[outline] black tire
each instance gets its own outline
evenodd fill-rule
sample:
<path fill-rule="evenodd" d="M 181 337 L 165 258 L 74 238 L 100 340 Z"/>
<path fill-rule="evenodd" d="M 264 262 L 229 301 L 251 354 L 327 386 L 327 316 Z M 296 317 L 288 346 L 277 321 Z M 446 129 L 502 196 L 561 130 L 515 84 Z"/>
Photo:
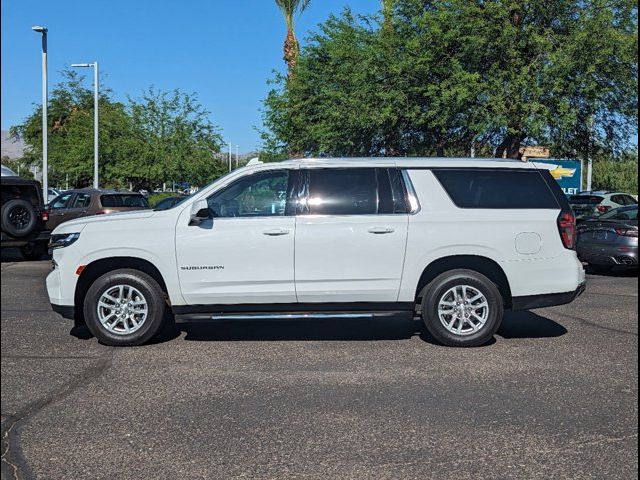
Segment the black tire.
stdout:
<path fill-rule="evenodd" d="M 20 199 L 11 199 L 2 207 L 1 218 L 2 231 L 14 237 L 24 237 L 28 235 L 33 231 L 37 224 L 38 220 L 34 206 L 28 201 Z"/>
<path fill-rule="evenodd" d="M 609 273 L 614 269 L 613 265 L 603 265 L 593 264 L 589 263 L 589 268 L 592 273 L 597 274 L 605 274 Z"/>
<path fill-rule="evenodd" d="M 422 306 L 421 315 L 427 329 L 435 339 L 447 346 L 462 347 L 474 347 L 486 344 L 493 336 L 499 328 L 502 322 L 504 311 L 503 299 L 496 285 L 485 276 L 473 270 L 461 269 L 456 269 L 441 274 L 422 290 Z M 441 299 L 451 288 L 462 285 L 469 286 L 481 293 L 486 299 L 488 309 L 486 321 L 477 331 L 465 335 L 453 333 L 447 329 L 440 319 L 438 312 L 438 306 Z"/>
<path fill-rule="evenodd" d="M 47 250 L 47 244 L 43 242 L 30 242 L 20 248 L 22 256 L 26 260 L 30 261 L 34 261 L 41 260 Z"/>
<path fill-rule="evenodd" d="M 144 272 L 132 269 L 120 269 L 105 273 L 91 285 L 86 294 L 83 307 L 86 324 L 93 335 L 103 344 L 113 346 L 134 346 L 144 344 L 162 330 L 166 306 L 164 293 L 157 281 Z M 109 331 L 101 322 L 98 316 L 98 303 L 102 295 L 111 288 L 121 285 L 135 288 L 143 295 L 147 305 L 147 316 L 139 329 L 129 334 L 123 333 L 119 334 Z"/>

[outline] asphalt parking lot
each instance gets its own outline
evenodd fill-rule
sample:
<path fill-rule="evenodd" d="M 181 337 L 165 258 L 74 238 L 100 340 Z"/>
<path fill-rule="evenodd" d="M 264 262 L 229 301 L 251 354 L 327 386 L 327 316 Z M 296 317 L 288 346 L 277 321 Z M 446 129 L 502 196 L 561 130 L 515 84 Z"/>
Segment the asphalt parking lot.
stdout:
<path fill-rule="evenodd" d="M 590 276 L 586 293 L 572 305 L 508 314 L 496 340 L 479 349 L 453 349 L 435 345 L 415 320 L 397 318 L 352 321 L 234 322 L 184 326 L 161 341 L 144 347 L 116 349 L 99 345 L 95 339 L 69 334 L 73 324 L 50 311 L 44 285 L 50 262 L 24 262 L 2 251 L 2 478 L 81 479 L 145 478 L 168 479 L 290 478 L 325 479 L 631 478 L 638 477 L 638 275 Z"/>

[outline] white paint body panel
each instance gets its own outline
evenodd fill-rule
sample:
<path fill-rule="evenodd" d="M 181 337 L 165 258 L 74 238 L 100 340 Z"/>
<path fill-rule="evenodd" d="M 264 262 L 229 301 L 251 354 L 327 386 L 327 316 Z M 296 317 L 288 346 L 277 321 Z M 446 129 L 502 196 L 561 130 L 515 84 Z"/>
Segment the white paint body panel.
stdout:
<path fill-rule="evenodd" d="M 446 256 L 473 255 L 486 257 L 498 263 L 507 275 L 513 297 L 574 291 L 586 277 L 575 252 L 562 247 L 556 222 L 560 210 L 502 210 L 460 209 L 455 206 L 428 167 L 458 167 L 535 169 L 534 164 L 494 159 L 430 159 L 308 159 L 269 164 L 259 164 L 241 168 L 205 187 L 173 209 L 159 212 L 140 211 L 83 218 L 64 223 L 55 229 L 54 234 L 80 232 L 80 238 L 70 246 L 54 250 L 53 257 L 58 266 L 46 279 L 51 303 L 73 307 L 78 266 L 113 257 L 136 257 L 152 263 L 163 277 L 171 305 L 257 303 L 414 301 L 420 275 L 430 263 Z M 267 217 L 260 219 L 216 219 L 211 230 L 188 225 L 192 205 L 238 178 L 257 171 L 322 167 L 382 167 L 391 165 L 407 169 L 420 203 L 420 211 L 413 215 L 310 217 Z M 538 251 L 528 245 L 519 253 L 516 239 L 523 233 L 532 233 L 540 237 Z M 290 234 L 271 237 L 262 234 L 272 228 L 291 229 Z M 394 233 L 378 235 L 367 232 L 372 227 L 393 227 Z M 183 270 L 179 267 L 223 265 L 223 269 Z"/>
<path fill-rule="evenodd" d="M 296 289 L 299 302 L 397 302 L 403 268 L 408 221 L 408 215 L 365 215 L 361 216 L 299 216 L 296 220 L 295 263 Z M 390 233 L 372 233 L 390 230 Z"/>
<path fill-rule="evenodd" d="M 189 210 L 184 210 L 179 219 L 176 229 L 176 253 L 181 291 L 187 304 L 281 303 L 296 303 L 294 279 L 294 255 L 295 217 L 233 218 L 214 219 L 199 226 L 189 226 Z M 271 236 L 264 234 L 273 230 L 280 230 L 286 234 Z M 199 266 L 212 267 L 211 269 L 188 269 Z"/>

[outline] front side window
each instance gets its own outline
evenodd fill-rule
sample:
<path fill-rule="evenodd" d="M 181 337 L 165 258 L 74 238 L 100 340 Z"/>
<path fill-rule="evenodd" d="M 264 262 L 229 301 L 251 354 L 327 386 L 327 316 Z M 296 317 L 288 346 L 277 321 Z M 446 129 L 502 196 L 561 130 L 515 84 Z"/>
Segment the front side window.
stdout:
<path fill-rule="evenodd" d="M 281 170 L 275 171 L 262 172 L 246 176 L 210 196 L 207 200 L 209 208 L 214 216 L 219 218 L 248 217 L 284 216 L 287 202 L 288 171 Z"/>
<path fill-rule="evenodd" d="M 308 189 L 307 210 L 309 214 L 330 215 L 364 215 L 377 214 L 378 204 L 376 169 L 372 168 L 358 168 L 342 169 L 333 168 L 329 169 L 312 169 L 308 171 Z"/>
<path fill-rule="evenodd" d="M 52 201 L 50 207 L 52 209 L 58 209 L 67 208 L 73 195 L 73 194 L 69 193 L 68 194 L 64 194 L 59 196 Z"/>

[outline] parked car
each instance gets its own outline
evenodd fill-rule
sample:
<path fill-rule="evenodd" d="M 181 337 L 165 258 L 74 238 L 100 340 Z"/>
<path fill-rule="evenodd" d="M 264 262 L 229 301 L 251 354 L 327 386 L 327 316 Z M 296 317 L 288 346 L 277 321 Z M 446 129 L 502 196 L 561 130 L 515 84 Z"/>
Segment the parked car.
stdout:
<path fill-rule="evenodd" d="M 147 199 L 139 193 L 108 190 L 84 189 L 76 189 L 64 192 L 53 200 L 48 206 L 48 219 L 46 225 L 48 229 L 53 229 L 63 222 L 82 217 L 135 210 L 150 209 Z"/>
<path fill-rule="evenodd" d="M 50 187 L 47 190 L 47 196 L 45 204 L 46 203 L 47 204 L 54 200 L 57 196 L 59 196 L 62 192 Z"/>
<path fill-rule="evenodd" d="M 40 183 L 34 180 L 21 178 L 9 169 L 2 165 L 1 188 L 1 247 L 18 247 L 26 260 L 39 260 L 46 251 L 49 238 L 49 231 L 46 227 L 47 213 L 45 209 Z"/>
<path fill-rule="evenodd" d="M 638 264 L 638 205 L 622 207 L 611 210 L 596 218 L 588 220 L 580 224 L 578 228 L 577 251 L 580 259 L 588 263 L 594 271 L 603 273 L 610 270 L 615 266 L 621 266 L 637 268 Z"/>
<path fill-rule="evenodd" d="M 499 328 L 505 309 L 528 309 L 569 303 L 584 291 L 585 273 L 574 249 L 575 219 L 565 195 L 547 170 L 538 170 L 534 163 L 494 159 L 304 159 L 246 166 L 229 173 L 169 210 L 149 210 L 73 220 L 57 227 L 50 238 L 55 268 L 46 279 L 52 309 L 78 322 L 83 321 L 101 342 L 111 345 L 138 345 L 151 339 L 162 327 L 166 307 L 182 319 L 214 319 L 252 316 L 267 317 L 370 316 L 377 312 L 401 311 L 409 315 L 420 314 L 429 332 L 444 345 L 475 346 L 486 343 Z"/>
<path fill-rule="evenodd" d="M 582 192 L 576 195 L 569 196 L 569 201 L 578 221 L 588 218 L 594 218 L 612 209 L 629 205 L 637 205 L 638 201 L 630 194 L 618 192 L 597 191 L 591 192 Z"/>
<path fill-rule="evenodd" d="M 160 201 L 153 209 L 157 211 L 166 210 L 172 208 L 184 200 L 187 196 L 175 196 L 171 197 L 168 197 Z"/>

